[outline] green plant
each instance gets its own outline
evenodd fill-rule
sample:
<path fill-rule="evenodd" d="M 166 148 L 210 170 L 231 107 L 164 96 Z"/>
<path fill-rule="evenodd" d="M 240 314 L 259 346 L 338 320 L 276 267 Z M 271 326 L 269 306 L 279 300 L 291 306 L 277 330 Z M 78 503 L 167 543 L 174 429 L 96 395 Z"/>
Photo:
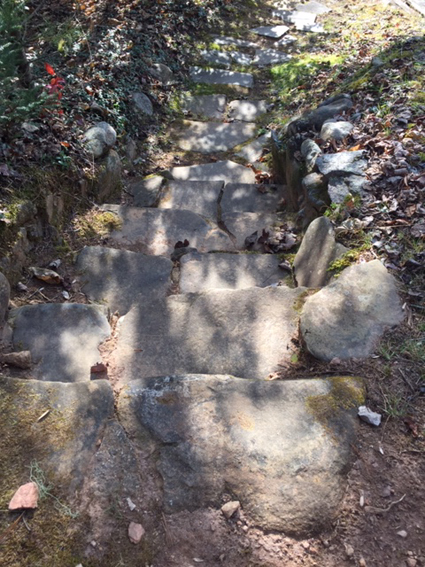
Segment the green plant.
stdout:
<path fill-rule="evenodd" d="M 3 0 L 0 6 L 0 91 L 2 95 L 0 99 L 0 127 L 5 126 L 28 119 L 41 110 L 46 104 L 48 95 L 41 85 L 37 85 L 32 81 L 29 64 L 25 54 L 23 35 L 23 29 L 25 18 L 25 4 L 23 0 Z"/>
<path fill-rule="evenodd" d="M 406 400 L 402 397 L 394 393 L 388 394 L 383 394 L 384 405 L 381 409 L 383 410 L 388 417 L 394 418 L 398 418 L 403 417 L 407 414 L 408 410 L 408 404 Z"/>
<path fill-rule="evenodd" d="M 51 492 L 54 487 L 50 484 L 48 484 L 45 473 L 44 472 L 37 461 L 32 461 L 30 465 L 30 481 L 33 482 L 37 485 L 40 499 L 41 500 L 48 498 L 48 497 L 54 500 L 54 505 L 57 510 L 63 513 L 63 514 L 72 518 L 77 518 L 79 514 L 77 512 L 73 512 L 69 507 L 62 502 Z"/>

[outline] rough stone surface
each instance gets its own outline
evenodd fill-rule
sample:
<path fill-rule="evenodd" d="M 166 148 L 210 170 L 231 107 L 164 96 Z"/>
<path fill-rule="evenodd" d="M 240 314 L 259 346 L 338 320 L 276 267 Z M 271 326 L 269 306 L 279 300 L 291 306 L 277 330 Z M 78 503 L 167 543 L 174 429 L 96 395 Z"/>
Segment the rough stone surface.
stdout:
<path fill-rule="evenodd" d="M 224 504 L 221 508 L 222 513 L 223 513 L 226 518 L 229 519 L 240 509 L 240 502 L 238 501 L 229 501 Z"/>
<path fill-rule="evenodd" d="M 81 272 L 80 280 L 84 283 L 83 291 L 87 294 L 90 300 L 101 303 L 106 302 L 112 312 L 118 311 L 121 315 L 127 312 L 133 304 L 164 297 L 169 289 L 172 266 L 172 261 L 164 257 L 150 256 L 125 250 L 114 249 L 101 246 L 86 246 L 80 253 L 77 262 L 77 267 Z"/>
<path fill-rule="evenodd" d="M 318 15 L 327 13 L 331 11 L 331 9 L 323 4 L 313 0 L 304 4 L 298 3 L 300 4 L 296 4 L 295 9 L 298 11 L 303 11 L 313 13 Z"/>
<path fill-rule="evenodd" d="M 262 186 L 254 184 L 248 184 L 229 183 L 225 187 L 222 199 L 220 203 L 222 214 L 243 212 L 262 213 L 271 213 L 276 211 L 279 206 L 281 198 L 281 187 L 274 185 L 270 185 Z M 265 192 L 259 190 L 261 187 Z"/>
<path fill-rule="evenodd" d="M 31 356 L 34 363 L 32 373 L 35 378 L 46 381 L 77 382 L 90 380 L 90 368 L 101 359 L 98 347 L 110 334 L 109 322 L 98 307 L 79 304 L 39 304 L 25 306 L 15 310 L 13 324 L 13 342 L 15 350 L 19 348 L 31 351 Z"/>
<path fill-rule="evenodd" d="M 263 229 L 267 229 L 276 225 L 280 226 L 283 222 L 283 218 L 277 214 L 269 213 L 261 213 L 254 212 L 250 213 L 230 213 L 222 214 L 222 220 L 228 231 L 235 237 L 235 246 L 237 250 L 246 250 L 245 239 L 257 231 L 259 236 L 261 235 Z"/>
<path fill-rule="evenodd" d="M 249 163 L 252 163 L 258 160 L 262 157 L 265 147 L 270 139 L 270 131 L 249 143 L 243 146 L 242 149 L 235 154 L 236 155 L 244 159 Z"/>
<path fill-rule="evenodd" d="M 224 185 L 223 181 L 169 181 L 166 186 L 165 192 L 159 203 L 158 207 L 164 209 L 185 209 L 209 218 L 216 222 L 218 214 L 218 199 L 221 191 Z"/>
<path fill-rule="evenodd" d="M 344 121 L 330 121 L 325 123 L 324 123 L 321 129 L 320 136 L 322 140 L 327 141 L 333 140 L 338 141 L 342 141 L 350 134 L 354 127 L 350 122 Z"/>
<path fill-rule="evenodd" d="M 353 105 L 351 98 L 347 95 L 342 94 L 332 97 L 320 105 L 314 110 L 306 114 L 303 118 L 306 122 L 308 127 L 312 126 L 319 130 L 321 129 L 325 121 L 333 118 L 351 109 Z"/>
<path fill-rule="evenodd" d="M 10 297 L 10 285 L 6 277 L 0 272 L 0 329 L 2 328 L 6 320 Z M 1 331 L 0 336 L 1 338 Z"/>
<path fill-rule="evenodd" d="M 184 93 L 180 99 L 181 107 L 195 116 L 207 117 L 208 118 L 222 119 L 223 117 L 226 105 L 226 96 L 218 94 L 208 95 L 193 95 Z"/>
<path fill-rule="evenodd" d="M 283 22 L 294 24 L 297 30 L 301 29 L 305 26 L 311 26 L 315 24 L 316 14 L 312 12 L 302 11 L 292 11 L 282 9 L 278 10 L 275 10 L 272 12 L 273 16 L 282 19 Z"/>
<path fill-rule="evenodd" d="M 275 26 L 262 26 L 249 30 L 258 35 L 275 39 L 279 39 L 290 29 L 286 26 L 282 25 Z"/>
<path fill-rule="evenodd" d="M 23 369 L 27 369 L 31 367 L 32 363 L 31 352 L 29 351 L 21 351 L 19 352 L 13 352 L 0 355 L 0 361 L 5 364 Z"/>
<path fill-rule="evenodd" d="M 135 544 L 141 543 L 140 542 L 145 534 L 145 530 L 141 524 L 139 523 L 132 522 L 129 524 L 128 531 L 128 536 L 131 542 Z"/>
<path fill-rule="evenodd" d="M 166 86 L 170 86 L 178 82 L 174 74 L 169 67 L 162 63 L 158 63 L 153 65 L 149 70 L 151 74 Z"/>
<path fill-rule="evenodd" d="M 106 380 L 99 380 L 83 383 L 67 384 L 59 382 L 44 382 L 36 380 L 23 380 L 0 378 L 0 396 L 2 400 L 9 400 L 0 416 L 0 431 L 17 431 L 21 432 L 17 439 L 8 437 L 8 451 L 1 455 L 4 466 L 13 468 L 14 473 L 28 479 L 28 465 L 30 460 L 36 460 L 49 482 L 55 485 L 55 494 L 68 495 L 75 503 L 75 492 L 81 489 L 83 482 L 86 478 L 107 422 L 112 418 L 114 410 L 114 400 L 112 388 Z M 45 413 L 47 408 L 51 411 L 44 419 L 38 420 Z M 20 452 L 24 452 L 24 458 L 15 458 Z M 70 506 L 75 513 L 74 503 Z M 31 450 L 31 459 L 27 457 Z M 61 501 L 65 503 L 62 496 Z"/>
<path fill-rule="evenodd" d="M 133 197 L 133 205 L 140 207 L 154 207 L 158 204 L 164 180 L 164 178 L 160 176 L 155 176 L 144 179 L 141 179 L 131 182 L 127 190 Z"/>
<path fill-rule="evenodd" d="M 37 484 L 33 482 L 30 482 L 20 486 L 13 496 L 7 508 L 11 511 L 23 509 L 33 509 L 37 508 L 38 504 L 38 499 L 39 493 Z"/>
<path fill-rule="evenodd" d="M 265 100 L 254 101 L 244 100 L 234 100 L 229 103 L 229 118 L 236 120 L 247 122 L 253 122 L 260 116 L 267 112 L 267 104 Z"/>
<path fill-rule="evenodd" d="M 231 51 L 233 52 L 229 52 L 232 58 L 233 62 L 237 64 L 242 66 L 246 66 L 251 65 L 253 61 L 253 57 L 250 55 L 237 51 Z"/>
<path fill-rule="evenodd" d="M 342 359 L 366 357 L 372 353 L 384 331 L 400 323 L 403 317 L 400 301 L 393 278 L 378 259 L 371 262 L 352 266 L 344 270 L 337 280 L 307 299 L 302 313 L 300 329 L 309 352 L 321 360 L 329 361 L 336 357 Z"/>
<path fill-rule="evenodd" d="M 251 168 L 248 168 L 232 161 L 227 160 L 208 164 L 174 167 L 169 171 L 173 179 L 180 180 L 224 181 L 226 183 L 236 182 L 234 183 L 255 183 L 255 175 Z"/>
<path fill-rule="evenodd" d="M 153 116 L 153 107 L 152 103 L 149 98 L 146 94 L 139 92 L 135 92 L 137 93 L 133 93 L 132 98 L 134 104 L 136 108 L 144 114 L 148 116 Z"/>
<path fill-rule="evenodd" d="M 218 45 L 231 46 L 241 47 L 246 48 L 256 48 L 257 44 L 253 42 L 236 38 L 223 36 L 214 38 L 214 43 Z"/>
<path fill-rule="evenodd" d="M 261 379 L 278 369 L 279 364 L 289 360 L 291 339 L 297 327 L 298 316 L 295 306 L 300 295 L 304 292 L 304 288 L 291 289 L 283 287 L 254 288 L 235 290 L 218 290 L 171 296 L 164 301 L 135 307 L 126 315 L 121 323 L 117 348 L 114 354 L 118 370 L 125 382 L 139 378 L 177 373 L 232 373 L 241 376 Z"/>
<path fill-rule="evenodd" d="M 335 519 L 345 488 L 345 476 L 349 467 L 357 420 L 355 405 L 364 398 L 361 382 L 354 378 L 322 379 L 283 381 L 256 381 L 225 376 L 179 375 L 134 381 L 125 388 L 118 402 L 119 411 L 140 437 L 149 434 L 155 440 L 157 451 L 152 450 L 164 483 L 164 505 L 167 512 L 192 511 L 204 506 L 222 507 L 222 493 L 231 492 L 256 524 L 267 530 L 276 530 L 299 536 L 319 532 Z M 322 415 L 315 415 L 315 400 L 326 405 Z M 343 392 L 341 400 L 336 392 Z"/>
<path fill-rule="evenodd" d="M 105 122 L 100 122 L 85 132 L 83 139 L 83 143 L 87 151 L 93 154 L 94 158 L 97 158 L 105 155 L 109 148 L 110 148 L 116 143 L 116 133 L 113 127 Z"/>
<path fill-rule="evenodd" d="M 175 244 L 179 241 L 189 240 L 190 246 L 197 248 L 200 252 L 207 252 L 213 250 L 232 250 L 231 241 L 224 232 L 218 229 L 214 223 L 208 222 L 194 212 L 187 210 L 180 210 L 127 207 L 116 205 L 108 205 L 108 209 L 117 214 L 122 221 L 122 228 L 113 232 L 110 236 L 111 241 L 133 250 L 155 255 L 169 255 L 173 252 Z"/>
<path fill-rule="evenodd" d="M 293 264 L 296 278 L 298 285 L 314 288 L 325 286 L 331 279 L 332 273 L 328 271 L 329 265 L 348 250 L 342 245 L 335 242 L 334 230 L 330 221 L 327 217 L 322 216 L 316 219 L 310 224 L 297 253 Z"/>
<path fill-rule="evenodd" d="M 321 153 L 321 149 L 314 141 L 310 139 L 305 139 L 301 145 L 301 153 L 305 160 L 306 168 L 308 173 L 310 173 L 314 170 L 316 163 L 317 158 Z"/>
<path fill-rule="evenodd" d="M 232 58 L 230 53 L 216 50 L 201 50 L 200 55 L 204 61 L 213 65 L 222 65 L 228 67 L 232 64 Z"/>
<path fill-rule="evenodd" d="M 320 172 L 325 175 L 343 175 L 348 174 L 363 175 L 364 172 L 367 166 L 367 162 L 364 158 L 364 150 L 359 150 L 357 151 L 344 151 L 333 154 L 325 154 L 318 157 L 316 161 L 317 166 Z"/>
<path fill-rule="evenodd" d="M 255 135 L 256 128 L 256 124 L 238 122 L 230 123 L 198 122 L 192 121 L 185 121 L 182 130 L 178 132 L 179 137 L 176 142 L 179 148 L 185 151 L 191 151 L 205 153 L 212 153 L 220 151 L 227 151 L 235 146 L 245 142 Z"/>
<path fill-rule="evenodd" d="M 225 84 L 250 88 L 252 87 L 254 83 L 253 76 L 248 73 L 243 73 L 231 71 L 214 69 L 203 69 L 199 67 L 190 67 L 190 79 L 196 83 L 215 84 Z"/>
<path fill-rule="evenodd" d="M 278 64 L 286 62 L 290 60 L 291 56 L 280 51 L 273 49 L 256 49 L 254 58 L 251 64 L 258 66 L 265 66 Z"/>
<path fill-rule="evenodd" d="M 351 174 L 342 176 L 334 175 L 330 175 L 328 185 L 328 193 L 330 198 L 333 203 L 342 203 L 348 194 L 357 195 L 361 195 L 364 186 L 366 182 L 366 178 L 360 175 Z"/>
<path fill-rule="evenodd" d="M 115 150 L 109 150 L 109 151 L 101 170 L 99 174 L 98 187 L 98 201 L 103 202 L 112 196 L 119 193 L 121 189 L 121 173 L 122 167 L 121 160 L 118 154 Z"/>
<path fill-rule="evenodd" d="M 228 254 L 224 253 L 206 254 L 201 254 L 194 252 L 182 257 L 181 262 L 179 287 L 181 293 L 190 293 L 218 289 L 242 289 L 250 287 L 264 287 L 279 282 L 288 276 L 288 272 L 281 270 L 278 266 L 280 260 L 276 255 L 254 254 Z"/>

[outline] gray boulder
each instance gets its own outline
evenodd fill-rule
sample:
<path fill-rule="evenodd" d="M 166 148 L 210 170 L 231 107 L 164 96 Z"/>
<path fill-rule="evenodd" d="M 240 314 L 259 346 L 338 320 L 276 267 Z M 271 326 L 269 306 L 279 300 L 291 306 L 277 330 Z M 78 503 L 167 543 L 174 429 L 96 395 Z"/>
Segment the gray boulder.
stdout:
<path fill-rule="evenodd" d="M 330 175 L 328 185 L 328 193 L 332 202 L 338 204 L 343 202 L 349 194 L 354 195 L 361 195 L 367 179 L 363 176 L 351 174 L 341 176 L 337 175 Z"/>
<path fill-rule="evenodd" d="M 143 114 L 149 116 L 153 116 L 153 106 L 151 101 L 147 95 L 140 92 L 136 92 L 132 94 L 132 99 L 135 107 Z"/>
<path fill-rule="evenodd" d="M 394 280 L 380 261 L 374 260 L 367 263 L 352 266 L 344 270 L 337 280 L 307 299 L 301 316 L 300 329 L 307 348 L 312 355 L 321 360 L 329 361 L 336 357 L 341 359 L 364 358 L 372 353 L 385 330 L 399 324 L 403 319 L 403 313 Z"/>
<path fill-rule="evenodd" d="M 152 65 L 152 66 L 149 70 L 152 76 L 154 77 L 166 86 L 170 86 L 178 82 L 174 74 L 171 70 L 167 65 L 161 63 L 157 63 Z"/>
<path fill-rule="evenodd" d="M 314 220 L 309 226 L 303 239 L 294 261 L 294 267 L 295 275 L 298 285 L 314 288 L 325 286 L 330 280 L 332 275 L 328 270 L 329 266 L 339 257 L 348 250 L 342 245 L 335 242 L 334 230 L 330 221 L 327 217 L 322 216 Z"/>
<path fill-rule="evenodd" d="M 114 128 L 106 122 L 100 122 L 85 132 L 83 139 L 83 143 L 87 151 L 92 154 L 94 158 L 99 158 L 106 154 L 109 149 L 115 144 L 117 136 Z"/>
<path fill-rule="evenodd" d="M 327 141 L 342 141 L 350 134 L 354 127 L 350 122 L 344 121 L 328 121 L 323 124 L 321 129 L 320 136 L 322 140 Z"/>
<path fill-rule="evenodd" d="M 363 175 L 368 163 L 364 158 L 364 150 L 359 150 L 357 151 L 344 151 L 333 154 L 327 154 L 319 156 L 316 162 L 318 168 L 321 173 L 327 176 L 334 175 L 344 175 L 348 174 Z"/>
<path fill-rule="evenodd" d="M 110 150 L 100 171 L 98 179 L 98 198 L 100 202 L 103 202 L 114 196 L 119 196 L 121 189 L 121 173 L 122 167 L 121 160 L 118 154 L 115 150 Z"/>
<path fill-rule="evenodd" d="M 110 334 L 110 327 L 107 319 L 100 309 L 94 306 L 79 304 L 38 304 L 29 305 L 16 309 L 13 313 L 13 345 L 16 350 L 29 350 L 34 363 L 33 376 L 40 380 L 48 381 L 77 382 L 90 380 L 90 370 L 101 358 L 98 347 Z"/>
<path fill-rule="evenodd" d="M 337 515 L 346 484 L 346 474 L 350 465 L 351 447 L 355 440 L 356 410 L 363 399 L 361 380 L 348 378 L 281 381 L 256 381 L 216 375 L 169 375 L 165 377 L 134 381 L 123 390 L 118 401 L 120 420 L 133 437 L 149 443 L 151 448 L 148 462 L 156 466 L 163 480 L 163 502 L 166 512 L 171 513 L 211 506 L 221 508 L 223 492 L 231 492 L 256 524 L 267 530 L 276 530 L 299 536 L 316 533 L 330 524 Z"/>
<path fill-rule="evenodd" d="M 158 205 L 161 194 L 161 190 L 164 182 L 164 178 L 160 176 L 154 176 L 146 178 L 134 180 L 129 186 L 127 190 L 133 197 L 133 205 L 139 207 L 155 207 Z"/>
<path fill-rule="evenodd" d="M 321 153 L 321 149 L 314 141 L 310 139 L 305 139 L 301 145 L 301 153 L 305 160 L 306 169 L 309 174 L 314 170 L 317 158 Z"/>

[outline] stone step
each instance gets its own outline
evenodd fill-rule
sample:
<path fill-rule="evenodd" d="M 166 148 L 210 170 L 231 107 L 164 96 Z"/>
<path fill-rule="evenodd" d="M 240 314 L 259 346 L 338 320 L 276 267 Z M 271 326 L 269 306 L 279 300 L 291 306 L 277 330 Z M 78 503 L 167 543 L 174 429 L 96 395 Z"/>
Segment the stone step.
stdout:
<path fill-rule="evenodd" d="M 13 330 L 13 345 L 16 350 L 30 350 L 34 365 L 30 373 L 30 377 L 45 381 L 75 382 L 90 381 L 90 368 L 101 359 L 98 347 L 110 334 L 110 327 L 103 308 L 89 305 L 70 304 L 46 304 L 28 305 L 18 308 L 12 312 L 11 319 Z"/>
<path fill-rule="evenodd" d="M 165 180 L 160 176 L 154 176 L 146 178 L 138 179 L 131 182 L 125 191 L 133 197 L 133 205 L 140 207 L 153 207 L 157 206 L 159 201 L 163 184 Z"/>
<path fill-rule="evenodd" d="M 298 320 L 297 305 L 306 288 L 291 289 L 283 286 L 263 288 L 256 287 L 238 290 L 218 290 L 171 296 L 165 300 L 133 307 L 123 319 L 120 325 L 117 347 L 114 353 L 114 363 L 124 382 L 139 378 L 177 373 L 229 373 L 245 378 L 263 379 L 291 358 L 291 340 L 297 330 Z"/>
<path fill-rule="evenodd" d="M 264 149 L 268 144 L 271 137 L 271 133 L 267 131 L 267 133 L 259 137 L 248 144 L 244 145 L 235 155 L 241 157 L 247 162 L 252 164 L 260 159 L 264 153 Z"/>
<path fill-rule="evenodd" d="M 204 69 L 200 67 L 190 67 L 190 79 L 196 83 L 237 86 L 248 88 L 252 88 L 254 84 L 254 79 L 252 74 L 216 69 Z"/>
<path fill-rule="evenodd" d="M 322 3 L 313 0 L 303 4 L 296 4 L 295 8 L 297 11 L 301 11 L 313 13 L 317 15 L 323 14 L 331 12 L 331 9 Z"/>
<path fill-rule="evenodd" d="M 229 103 L 229 118 L 240 121 L 249 122 L 254 122 L 258 118 L 267 112 L 267 101 L 263 100 L 254 101 L 246 100 L 234 100 Z"/>
<path fill-rule="evenodd" d="M 179 99 L 180 106 L 185 111 L 190 112 L 193 116 L 217 119 L 221 119 L 224 117 L 224 113 L 226 109 L 226 99 L 225 95 L 216 94 L 208 95 L 192 95 L 189 93 L 183 93 Z"/>
<path fill-rule="evenodd" d="M 190 293 L 221 289 L 242 289 L 252 287 L 264 287 L 281 282 L 288 278 L 289 273 L 278 268 L 280 260 L 276 255 L 247 253 L 243 254 L 217 253 L 207 254 L 193 252 L 182 257 L 180 263 L 180 274 L 179 287 L 181 293 Z"/>
<path fill-rule="evenodd" d="M 189 210 L 197 214 L 208 218 L 216 222 L 218 218 L 218 203 L 221 192 L 224 186 L 224 181 L 168 181 L 163 194 L 160 200 L 158 207 L 162 209 L 182 209 Z"/>
<path fill-rule="evenodd" d="M 227 151 L 234 147 L 243 143 L 254 137 L 257 128 L 255 124 L 239 122 L 229 123 L 184 121 L 182 126 L 172 132 L 172 135 L 177 136 L 176 144 L 181 149 L 185 151 L 199 152 L 204 154 Z"/>
<path fill-rule="evenodd" d="M 282 52 L 274 49 L 256 49 L 255 56 L 252 62 L 253 65 L 263 67 L 263 66 L 274 65 L 283 63 L 287 62 L 291 59 L 291 55 Z"/>
<path fill-rule="evenodd" d="M 170 259 L 160 256 L 151 256 L 134 252 L 109 248 L 102 246 L 87 246 L 80 253 L 77 260 L 77 268 L 81 272 L 80 281 L 84 283 L 83 290 L 90 300 L 100 303 L 106 303 L 112 312 L 118 311 L 122 315 L 129 311 L 133 304 L 145 301 L 152 301 L 166 296 L 171 284 L 170 276 L 173 265 Z"/>
<path fill-rule="evenodd" d="M 225 186 L 220 203 L 221 210 L 221 214 L 224 215 L 235 213 L 273 213 L 277 211 L 282 201 L 283 186 L 275 185 L 242 184 L 240 183 L 230 183 Z"/>
<path fill-rule="evenodd" d="M 213 38 L 213 42 L 218 45 L 222 46 L 234 46 L 244 48 L 256 48 L 257 44 L 251 41 L 241 39 L 232 37 L 222 36 Z"/>
<path fill-rule="evenodd" d="M 253 57 L 247 54 L 241 52 L 235 51 L 202 50 L 200 54 L 202 58 L 205 62 L 215 66 L 220 65 L 227 67 L 230 67 L 234 62 L 238 65 L 245 66 L 251 65 L 253 61 Z"/>
<path fill-rule="evenodd" d="M 256 212 L 236 212 L 222 214 L 221 219 L 225 227 L 233 236 L 236 250 L 246 250 L 246 239 L 256 231 L 260 237 L 263 230 L 267 230 L 273 227 L 282 225 L 284 221 L 284 216 L 280 214 Z"/>
<path fill-rule="evenodd" d="M 188 166 L 180 166 L 172 168 L 169 173 L 174 180 L 212 181 L 222 181 L 226 183 L 255 183 L 255 174 L 252 169 L 241 165 L 232 161 L 226 160 L 212 163 Z"/>
<path fill-rule="evenodd" d="M 267 530 L 274 530 L 298 536 L 313 534 L 331 525 L 335 518 L 345 490 L 357 422 L 356 409 L 365 400 L 361 380 L 354 378 L 338 378 L 280 381 L 255 381 L 220 375 L 182 374 L 134 381 L 124 389 L 118 400 L 119 419 L 135 440 L 145 439 L 148 430 L 151 440 L 148 462 L 160 472 L 163 482 L 163 505 L 167 513 L 196 510 L 203 507 L 221 507 L 224 493 L 231 493 L 255 524 Z"/>
<path fill-rule="evenodd" d="M 288 26 L 282 25 L 275 26 L 262 26 L 249 30 L 258 35 L 266 37 L 273 39 L 279 39 L 283 37 L 289 30 Z"/>
<path fill-rule="evenodd" d="M 112 212 L 118 216 L 122 223 L 122 227 L 112 232 L 109 238 L 109 242 L 128 249 L 152 255 L 163 255 L 170 256 L 174 249 L 177 242 L 189 241 L 189 246 L 196 248 L 201 252 L 206 252 L 215 250 L 224 251 L 234 250 L 234 246 L 226 233 L 218 228 L 216 224 L 203 218 L 190 210 L 155 209 L 149 208 L 140 208 L 117 205 L 105 205 L 101 208 Z"/>

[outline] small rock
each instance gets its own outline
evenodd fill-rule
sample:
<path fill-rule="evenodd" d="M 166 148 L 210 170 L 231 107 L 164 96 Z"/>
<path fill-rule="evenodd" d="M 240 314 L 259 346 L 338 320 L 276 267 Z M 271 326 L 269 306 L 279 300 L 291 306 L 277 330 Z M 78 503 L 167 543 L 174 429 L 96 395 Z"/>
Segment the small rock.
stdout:
<path fill-rule="evenodd" d="M 153 65 L 149 70 L 152 75 L 166 86 L 172 85 L 177 82 L 176 78 L 174 74 L 169 67 L 162 63 L 158 63 Z"/>
<path fill-rule="evenodd" d="M 347 557 L 352 557 L 354 554 L 354 548 L 350 545 L 345 545 L 345 549 Z"/>
<path fill-rule="evenodd" d="M 384 62 L 380 57 L 376 56 L 372 58 L 371 63 L 373 67 L 382 67 L 384 64 Z"/>
<path fill-rule="evenodd" d="M 153 115 L 153 107 L 151 102 L 149 98 L 145 93 L 137 92 L 132 95 L 133 102 L 136 108 L 146 115 L 151 116 Z"/>
<path fill-rule="evenodd" d="M 226 518 L 229 519 L 240 509 L 240 502 L 238 501 L 232 501 L 225 503 L 221 508 L 221 510 Z"/>
<path fill-rule="evenodd" d="M 406 566 L 409 567 L 416 567 L 417 565 L 417 560 L 412 557 L 409 557 L 406 561 Z"/>
<path fill-rule="evenodd" d="M 314 170 L 317 158 L 321 154 L 321 150 L 319 147 L 314 141 L 310 139 L 305 139 L 301 145 L 301 153 L 305 160 L 307 172 L 310 173 Z"/>
<path fill-rule="evenodd" d="M 338 141 L 342 141 L 350 134 L 353 129 L 353 125 L 349 122 L 345 121 L 330 121 L 324 123 L 321 129 L 320 136 L 322 140 L 327 141 L 333 140 Z"/>
<path fill-rule="evenodd" d="M 143 527 L 140 523 L 130 522 L 128 530 L 128 534 L 129 538 L 132 543 L 136 544 L 140 543 L 140 542 L 143 537 L 145 533 L 145 529 Z"/>
<path fill-rule="evenodd" d="M 403 530 L 401 530 L 397 532 L 397 535 L 403 538 L 406 538 L 408 534 L 407 531 Z"/>
<path fill-rule="evenodd" d="M 370 409 L 365 406 L 360 406 L 358 409 L 358 415 L 362 421 L 366 421 L 365 422 L 375 426 L 379 426 L 381 422 L 381 414 L 379 414 L 370 410 Z"/>
<path fill-rule="evenodd" d="M 39 491 L 37 485 L 33 482 L 29 482 L 19 487 L 19 488 L 15 493 L 10 502 L 8 507 L 10 511 L 22 509 L 33 509 L 37 508 L 38 498 Z"/>
<path fill-rule="evenodd" d="M 59 259 L 55 259 L 48 265 L 48 269 L 49 268 L 53 270 L 57 270 L 61 264 L 61 260 Z"/>
<path fill-rule="evenodd" d="M 367 565 L 365 560 L 362 556 L 359 561 L 359 567 L 367 567 Z"/>
<path fill-rule="evenodd" d="M 131 511 L 133 511 L 136 507 L 136 506 L 128 496 L 127 501 L 128 505 Z"/>
<path fill-rule="evenodd" d="M 22 351 L 20 352 L 14 352 L 2 355 L 1 360 L 4 363 L 10 366 L 14 366 L 23 369 L 27 369 L 31 367 L 32 362 L 31 355 L 31 351 Z"/>
<path fill-rule="evenodd" d="M 87 150 L 96 158 L 100 157 L 106 153 L 115 143 L 117 137 L 116 132 L 113 127 L 106 122 L 100 122 L 84 133 L 83 142 Z"/>
<path fill-rule="evenodd" d="M 56 272 L 52 270 L 43 268 L 33 267 L 29 267 L 28 270 L 31 274 L 34 277 L 49 284 L 56 285 L 61 284 L 62 280 L 61 276 Z"/>
<path fill-rule="evenodd" d="M 22 282 L 18 282 L 16 286 L 17 291 L 21 292 L 25 292 L 28 291 L 28 287 L 24 284 Z"/>
<path fill-rule="evenodd" d="M 393 491 L 390 486 L 386 486 L 383 490 L 382 492 L 382 496 L 385 498 L 390 498 L 393 493 Z"/>
<path fill-rule="evenodd" d="M 65 290 L 61 292 L 62 297 L 66 300 L 69 300 L 70 298 L 70 294 Z"/>

